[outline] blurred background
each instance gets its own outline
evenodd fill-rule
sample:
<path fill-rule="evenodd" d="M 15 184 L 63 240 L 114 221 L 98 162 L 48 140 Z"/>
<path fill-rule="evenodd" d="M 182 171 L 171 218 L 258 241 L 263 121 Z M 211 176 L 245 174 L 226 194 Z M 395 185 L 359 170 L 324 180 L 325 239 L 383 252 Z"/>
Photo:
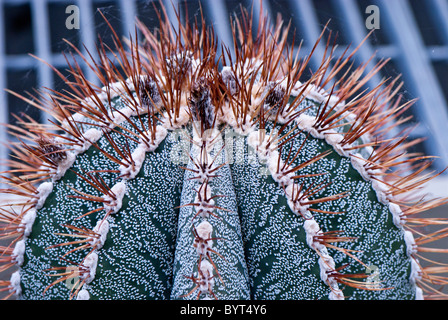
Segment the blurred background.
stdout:
<path fill-rule="evenodd" d="M 338 33 L 336 55 L 341 54 L 347 46 L 356 47 L 374 27 L 373 33 L 354 58 L 355 66 L 366 61 L 376 52 L 370 67 L 382 58 L 390 58 L 388 65 L 367 84 L 373 89 L 383 76 L 393 78 L 401 75 L 405 84 L 400 91 L 406 101 L 419 98 L 406 115 L 414 115 L 414 120 L 398 129 L 411 125 L 416 125 L 410 138 L 426 138 L 412 150 L 441 157 L 433 162 L 433 170 L 440 171 L 448 166 L 448 0 L 255 0 L 163 0 L 170 18 L 174 25 L 176 20 L 174 7 L 179 6 L 182 21 L 187 7 L 190 21 L 198 14 L 201 4 L 207 21 L 214 26 L 217 37 L 229 46 L 232 42 L 228 16 L 240 13 L 240 4 L 250 10 L 253 4 L 255 23 L 261 10 L 266 11 L 274 22 L 280 13 L 284 19 L 291 22 L 296 35 L 296 48 L 303 39 L 301 55 L 306 55 L 311 49 L 326 23 L 332 31 Z M 106 44 L 112 45 L 109 28 L 99 13 L 103 12 L 117 32 L 126 36 L 134 35 L 134 24 L 136 16 L 150 28 L 157 27 L 157 16 L 154 11 L 153 2 L 148 0 L 46 0 L 0 0 L 0 123 L 12 123 L 16 121 L 12 114 L 24 113 L 41 122 L 49 122 L 48 116 L 3 90 L 7 88 L 21 94 L 45 87 L 57 90 L 67 89 L 65 83 L 47 66 L 29 55 L 31 53 L 48 62 L 67 76 L 66 61 L 63 54 L 69 52 L 67 43 L 62 39 L 67 39 L 84 52 L 86 47 L 93 54 L 99 35 Z M 437 197 L 448 197 L 448 172 L 428 184 L 425 191 Z M 317 49 L 311 66 L 317 69 L 323 49 L 324 42 Z M 432 216 L 448 216 L 448 206 L 435 209 Z M 0 127 L 0 139 L 2 143 L 12 138 Z M 72 14 L 77 12 L 70 9 L 73 4 L 79 15 L 79 26 L 75 26 Z M 6 149 L 0 145 L 0 159 L 8 157 Z M 88 79 L 95 82 L 94 74 L 85 68 Z M 2 274 L 0 278 L 7 279 L 9 274 Z M 73 27 L 67 28 L 67 18 Z M 448 241 L 444 240 L 443 246 L 448 247 Z"/>

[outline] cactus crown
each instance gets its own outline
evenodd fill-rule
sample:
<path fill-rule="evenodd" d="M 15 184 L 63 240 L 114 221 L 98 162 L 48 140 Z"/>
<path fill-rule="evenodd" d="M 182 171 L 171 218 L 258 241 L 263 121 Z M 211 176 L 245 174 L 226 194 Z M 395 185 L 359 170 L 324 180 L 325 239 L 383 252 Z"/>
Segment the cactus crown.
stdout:
<path fill-rule="evenodd" d="M 193 25 L 179 23 L 178 30 L 173 30 L 163 6 L 155 7 L 161 24 L 155 32 L 138 23 L 144 42 L 127 39 L 127 50 L 111 26 L 115 49 L 100 44 L 97 49 L 98 60 L 90 62 L 73 44 L 73 61 L 67 58 L 72 81 L 53 68 L 68 84 L 72 92 L 43 91 L 28 98 L 15 93 L 30 104 L 49 113 L 55 120 L 51 126 L 40 124 L 25 115 L 17 125 L 9 125 L 10 133 L 21 141 L 9 144 L 13 156 L 7 163 L 11 169 L 2 175 L 8 187 L 1 192 L 19 196 L 13 205 L 1 206 L 2 237 L 12 239 L 10 245 L 2 248 L 2 269 L 20 267 L 2 287 L 21 298 L 133 299 L 204 298 L 233 299 L 302 299 L 441 298 L 445 295 L 435 287 L 446 283 L 446 266 L 431 260 L 436 266 L 423 267 L 419 260 L 429 260 L 421 253 L 447 251 L 424 246 L 447 235 L 444 229 L 424 235 L 422 226 L 447 224 L 447 220 L 421 216 L 426 210 L 448 202 L 447 199 L 427 199 L 418 193 L 422 185 L 438 175 L 424 175 L 432 158 L 405 151 L 419 141 L 408 141 L 408 131 L 391 137 L 412 102 L 401 103 L 399 79 L 385 80 L 373 89 L 363 91 L 368 80 L 388 62 L 381 59 L 370 72 L 366 72 L 367 62 L 354 69 L 351 60 L 359 47 L 335 59 L 329 36 L 319 68 L 308 75 L 310 59 L 325 34 L 325 28 L 309 55 L 301 60 L 287 43 L 288 28 L 280 18 L 273 27 L 267 17 L 260 17 L 258 26 L 253 26 L 253 16 L 243 9 L 239 18 L 232 19 L 233 51 L 223 45 L 221 55 L 212 27 L 207 27 L 202 13 Z M 88 81 L 74 55 L 79 56 L 99 78 L 100 87 Z"/>

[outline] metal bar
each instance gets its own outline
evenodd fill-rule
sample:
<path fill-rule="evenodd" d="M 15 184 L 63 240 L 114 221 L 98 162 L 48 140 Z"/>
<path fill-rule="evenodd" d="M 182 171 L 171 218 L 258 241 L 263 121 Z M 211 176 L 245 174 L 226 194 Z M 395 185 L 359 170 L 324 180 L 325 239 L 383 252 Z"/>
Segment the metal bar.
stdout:
<path fill-rule="evenodd" d="M 4 57 L 4 62 L 5 66 L 8 66 L 8 70 L 28 70 L 32 68 L 36 67 L 36 59 L 30 56 L 26 55 L 11 55 Z M 67 63 L 65 59 L 64 55 L 56 53 L 51 55 L 51 61 L 53 66 L 57 68 L 62 68 L 67 67 Z M 112 60 L 115 57 L 110 53 L 106 53 Z M 83 63 L 84 62 L 78 61 L 82 66 Z M 74 54 L 75 58 L 78 55 Z"/>
<path fill-rule="evenodd" d="M 304 32 L 305 41 L 309 41 L 309 43 L 304 43 L 305 47 L 312 48 L 315 42 L 319 37 L 321 33 L 319 26 L 319 21 L 314 8 L 313 4 L 311 0 L 290 0 L 290 6 L 296 14 L 293 15 L 296 25 L 299 25 Z M 323 55 L 324 51 L 322 41 L 317 47 L 313 55 L 311 62 L 314 67 L 318 68 L 321 62 Z"/>
<path fill-rule="evenodd" d="M 395 45 L 380 45 L 376 47 L 376 50 L 379 56 L 386 57 L 388 57 L 392 59 L 397 59 L 399 58 L 401 53 L 400 48 L 399 48 Z"/>
<path fill-rule="evenodd" d="M 448 44 L 448 2 L 444 0 L 425 0 L 425 3 L 429 6 L 430 10 L 429 11 L 432 16 L 434 20 L 433 26 L 437 26 L 437 31 L 439 31 L 442 37 L 445 44 Z"/>
<path fill-rule="evenodd" d="M 90 53 L 94 59 L 97 59 L 97 53 L 95 45 L 96 41 L 95 30 L 95 25 L 94 16 L 92 12 L 92 0 L 76 0 L 79 7 L 80 15 L 80 29 L 79 29 L 81 41 Z M 86 67 L 84 71 L 88 80 L 94 84 L 99 86 L 99 81 L 97 76 L 95 74 L 90 68 Z M 86 51 L 83 47 L 82 50 L 83 54 L 86 54 Z"/>
<path fill-rule="evenodd" d="M 120 0 L 119 2 L 122 20 L 123 36 L 127 37 L 131 37 L 134 38 L 135 34 L 135 27 L 136 9 L 136 5 L 134 0 Z"/>
<path fill-rule="evenodd" d="M 172 29 L 177 32 L 176 30 L 178 30 L 179 26 L 178 20 L 176 14 L 176 10 L 178 10 L 179 6 L 179 0 L 163 0 L 164 5 L 166 9 L 169 20 L 172 25 Z M 181 17 L 182 19 L 182 15 L 180 15 Z"/>
<path fill-rule="evenodd" d="M 30 4 L 28 3 L 35 1 L 33 0 L 0 0 L 0 2 L 2 2 L 6 4 L 16 4 L 14 5 L 21 4 Z M 65 3 L 68 5 L 74 4 L 72 0 L 46 0 L 46 3 Z M 94 0 L 97 2 L 110 2 L 110 0 Z"/>
<path fill-rule="evenodd" d="M 0 22 L 0 124 L 8 124 L 8 107 L 6 93 L 3 89 L 7 87 L 6 78 L 6 65 L 7 67 L 6 60 L 5 35 L 4 24 Z M 0 159 L 7 159 L 8 155 L 7 148 L 2 144 L 0 144 Z M 3 126 L 0 130 L 0 141 L 5 143 L 7 140 L 7 134 L 6 130 Z M 0 0 L 0 21 L 4 21 L 4 5 Z M 0 169 L 3 173 L 3 171 L 7 170 L 6 166 L 0 163 Z M 4 187 L 2 184 L 0 187 Z"/>
<path fill-rule="evenodd" d="M 224 0 L 215 0 L 212 2 L 206 0 L 205 5 L 213 22 L 213 26 L 220 43 L 218 43 L 218 50 L 217 54 L 219 55 L 222 54 L 220 44 L 223 44 L 227 46 L 232 46 L 228 49 L 233 49 L 233 43 L 232 36 L 230 28 L 229 16 L 225 7 Z M 233 53 L 233 50 L 230 51 Z M 231 57 L 234 59 L 234 56 Z"/>
<path fill-rule="evenodd" d="M 426 49 L 428 57 L 433 61 L 441 61 L 448 60 L 448 46 L 444 45 L 445 46 L 427 46 Z"/>
<path fill-rule="evenodd" d="M 352 41 L 354 48 L 363 41 L 368 34 L 369 30 L 366 29 L 363 18 L 359 14 L 358 4 L 353 0 L 333 0 L 341 11 L 343 15 L 342 22 L 346 25 L 347 36 L 349 36 Z M 360 57 L 361 61 L 368 61 L 375 53 L 368 40 L 362 44 L 355 57 Z M 377 73 L 369 82 L 369 86 L 373 88 L 381 82 L 381 76 Z M 367 67 L 366 73 L 374 68 L 378 56 L 376 54 L 376 59 L 373 59 Z"/>
<path fill-rule="evenodd" d="M 418 29 L 413 18 L 412 13 L 407 2 L 403 0 L 377 0 L 380 7 L 385 13 L 383 17 L 387 18 L 391 27 L 390 34 L 394 41 L 401 47 L 404 68 L 409 71 L 410 79 L 407 79 L 407 85 L 412 87 L 413 91 L 419 98 L 420 106 L 414 110 L 428 127 L 428 131 L 432 136 L 433 143 L 428 142 L 429 151 L 433 154 L 441 156 L 440 160 L 434 163 L 438 169 L 442 169 L 448 166 L 448 145 L 445 132 L 448 121 L 448 114 L 445 100 L 436 76 L 433 70 L 430 59 L 429 59 Z"/>
<path fill-rule="evenodd" d="M 342 20 L 345 25 L 347 33 L 346 35 L 351 39 L 355 47 L 363 41 L 370 31 L 366 29 L 365 22 L 359 14 L 360 11 L 355 0 L 333 0 L 341 10 L 343 16 Z M 369 41 L 367 39 L 359 49 L 356 55 L 358 57 L 363 61 L 367 61 L 374 55 L 376 56 L 367 67 L 366 74 L 374 68 L 378 58 L 390 58 L 387 56 L 379 56 L 377 52 L 374 51 Z M 376 73 L 369 81 L 367 85 L 371 88 L 375 88 L 382 81 L 382 77 L 380 73 Z M 389 132 L 389 136 L 390 138 L 398 136 L 399 132 L 401 129 L 393 127 Z M 422 131 L 420 126 L 412 131 L 412 135 L 415 136 Z"/>
<path fill-rule="evenodd" d="M 47 4 L 45 0 L 36 0 L 31 2 L 33 30 L 33 37 L 35 40 L 35 48 L 36 56 L 51 64 L 51 53 L 50 40 L 49 21 Z M 53 76 L 51 68 L 50 68 L 42 62 L 37 63 L 38 77 L 38 87 L 40 88 L 44 87 L 53 88 Z M 43 122 L 49 124 L 52 117 L 48 114 L 42 111 L 41 114 Z"/>
<path fill-rule="evenodd" d="M 266 0 L 254 0 L 253 2 L 252 0 L 253 9 L 253 13 L 254 21 L 255 25 L 258 25 L 259 21 L 259 17 L 265 14 L 265 13 L 269 13 L 268 14 L 272 12 L 270 6 L 269 2 Z"/>
<path fill-rule="evenodd" d="M 322 32 L 318 18 L 312 0 L 290 0 L 290 6 L 296 14 L 293 15 L 296 25 L 299 25 L 301 29 L 305 32 L 304 47 L 308 48 L 311 50 Z M 324 37 L 317 46 L 311 58 L 310 65 L 316 70 L 320 67 L 325 50 L 324 47 L 326 42 Z M 331 88 L 334 84 L 334 79 L 332 79 L 325 89 Z M 330 69 L 332 64 L 330 63 Z"/>

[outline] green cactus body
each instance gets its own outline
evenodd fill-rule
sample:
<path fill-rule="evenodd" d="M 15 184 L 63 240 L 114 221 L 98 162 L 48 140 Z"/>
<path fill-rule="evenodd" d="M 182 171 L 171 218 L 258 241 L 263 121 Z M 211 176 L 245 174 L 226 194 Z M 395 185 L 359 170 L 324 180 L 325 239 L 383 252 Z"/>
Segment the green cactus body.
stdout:
<path fill-rule="evenodd" d="M 406 178 L 400 168 L 390 172 L 393 167 L 412 164 L 419 159 L 402 161 L 400 154 L 405 140 L 385 140 L 386 124 L 408 105 L 385 106 L 394 98 L 393 83 L 384 89 L 378 88 L 354 99 L 348 100 L 382 64 L 362 78 L 363 66 L 337 84 L 342 88 L 331 93 L 322 89 L 350 59 L 339 59 L 331 69 L 326 61 L 305 83 L 299 81 L 309 61 L 295 61 L 290 54 L 285 54 L 286 39 L 279 24 L 272 31 L 264 19 L 256 37 L 246 32 L 252 28 L 249 16 L 243 11 L 244 19 L 238 20 L 233 35 L 243 43 L 236 50 L 236 60 L 219 69 L 212 29 L 178 27 L 184 44 L 170 32 L 170 23 L 161 19 L 160 38 L 140 25 L 147 42 L 147 47 L 130 43 L 130 58 L 126 57 L 119 38 L 114 35 L 127 78 L 122 77 L 107 59 L 102 59 L 101 67 L 110 73 L 101 79 L 105 87 L 96 91 L 82 76 L 69 85 L 80 94 L 75 98 L 54 92 L 50 112 L 59 122 L 57 135 L 32 122 L 22 124 L 30 133 L 13 126 L 16 134 L 32 142 L 11 148 L 23 159 L 30 159 L 28 166 L 13 161 L 9 163 L 21 174 L 7 179 L 11 187 L 3 192 L 17 194 L 23 199 L 12 208 L 2 207 L 5 236 L 14 236 L 11 246 L 3 249 L 9 265 L 18 265 L 19 269 L 4 285 L 21 299 L 419 299 L 428 292 L 427 283 L 433 281 L 431 269 L 423 269 L 418 260 L 419 248 L 412 232 L 414 226 L 431 220 L 414 218 L 414 214 L 446 201 L 442 200 L 410 202 L 408 195 L 428 179 L 412 173 Z M 102 47 L 99 53 L 102 58 L 107 54 Z"/>

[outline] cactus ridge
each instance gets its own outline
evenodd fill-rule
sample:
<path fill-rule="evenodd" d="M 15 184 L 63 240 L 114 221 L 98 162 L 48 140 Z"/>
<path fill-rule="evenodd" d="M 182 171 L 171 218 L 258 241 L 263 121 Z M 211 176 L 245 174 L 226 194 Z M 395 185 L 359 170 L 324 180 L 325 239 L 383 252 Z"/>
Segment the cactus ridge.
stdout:
<path fill-rule="evenodd" d="M 21 142 L 9 144 L 13 157 L 7 163 L 11 169 L 2 175 L 8 186 L 1 192 L 16 196 L 14 204 L 1 206 L 2 238 L 11 238 L 11 245 L 2 249 L 2 270 L 19 267 L 10 280 L 1 282 L 2 290 L 24 299 L 346 299 L 414 299 L 446 297 L 437 287 L 446 284 L 446 265 L 424 267 L 419 260 L 429 261 L 422 253 L 447 250 L 424 246 L 444 237 L 447 220 L 420 216 L 424 211 L 448 203 L 448 199 L 428 199 L 419 193 L 421 186 L 440 174 L 426 174 L 432 157 L 407 153 L 407 149 L 420 141 L 408 141 L 408 131 L 391 138 L 392 129 L 408 119 L 401 117 L 413 102 L 401 103 L 399 79 L 385 80 L 372 89 L 361 92 L 368 81 L 388 62 L 382 59 L 367 73 L 367 62 L 354 69 L 350 61 L 361 45 L 335 59 L 329 36 L 319 68 L 304 80 L 311 58 L 324 37 L 326 27 L 306 59 L 299 59 L 287 43 L 289 28 L 280 20 L 272 27 L 267 17 L 260 17 L 255 34 L 252 15 L 242 8 L 241 16 L 231 20 L 235 51 L 223 46 L 220 55 L 213 28 L 207 27 L 201 11 L 200 22 L 180 25 L 174 32 L 162 4 L 155 6 L 161 25 L 154 33 L 138 21 L 138 27 L 145 41 L 127 40 L 128 50 L 111 27 L 115 48 L 113 61 L 105 45 L 98 46 L 98 61 L 90 62 L 73 44 L 68 44 L 98 76 L 102 88 L 88 81 L 75 58 L 69 64 L 72 81 L 53 68 L 66 82 L 73 93 L 49 91 L 28 98 L 12 92 L 30 104 L 49 113 L 55 120 L 51 126 L 40 124 L 26 115 L 8 129 Z M 440 225 L 441 230 L 425 235 L 421 226 Z"/>

